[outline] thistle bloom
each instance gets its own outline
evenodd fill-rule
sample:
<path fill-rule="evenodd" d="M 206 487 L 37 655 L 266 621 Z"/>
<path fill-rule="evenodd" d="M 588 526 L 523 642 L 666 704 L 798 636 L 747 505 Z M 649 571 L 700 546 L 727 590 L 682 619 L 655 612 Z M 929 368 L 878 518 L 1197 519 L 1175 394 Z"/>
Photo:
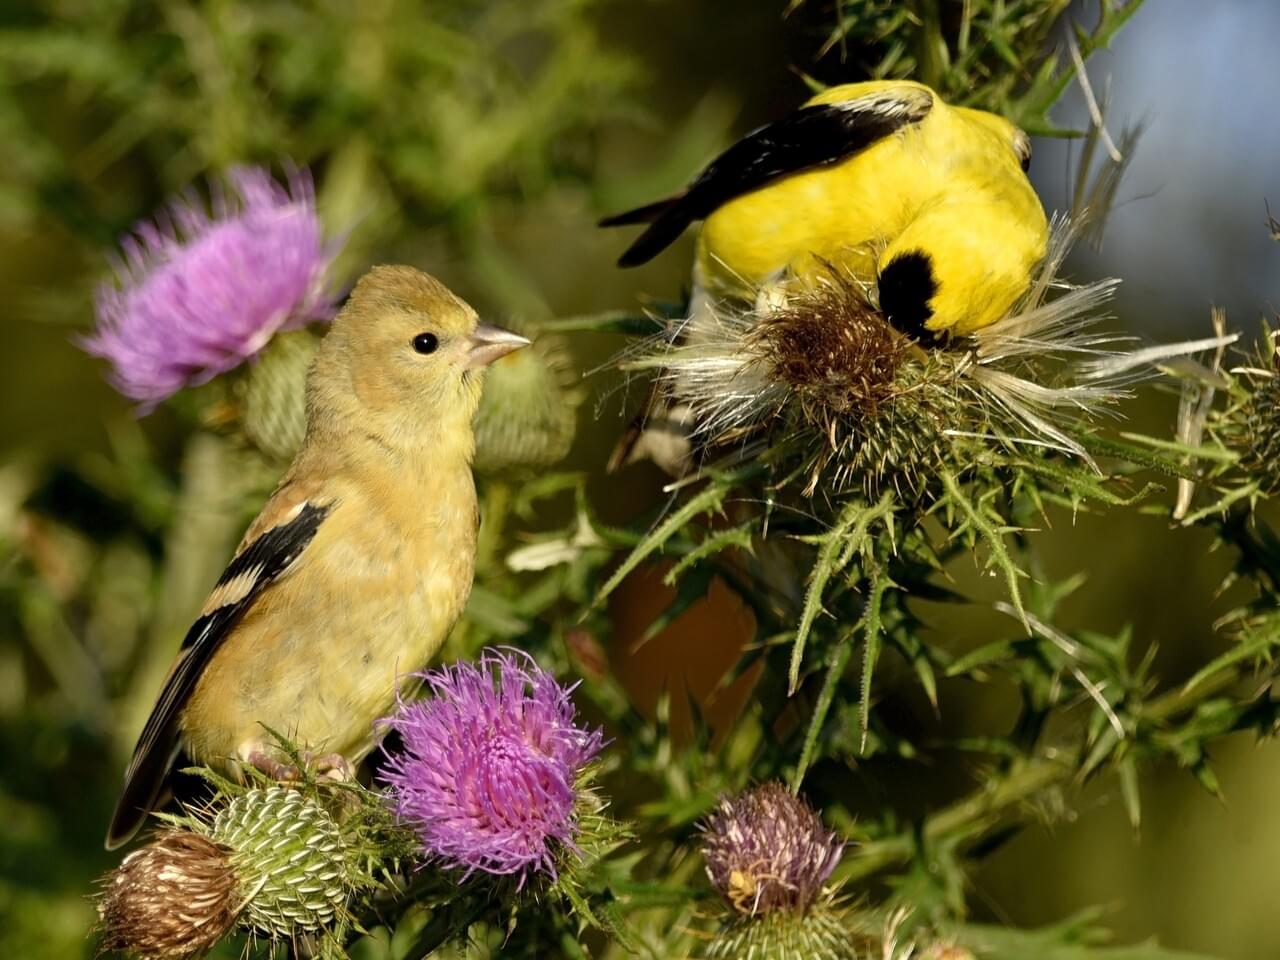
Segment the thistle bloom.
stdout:
<path fill-rule="evenodd" d="M 577 726 L 570 692 L 521 651 L 489 651 L 476 663 L 459 663 L 422 674 L 431 697 L 404 705 L 386 722 L 403 737 L 403 750 L 389 755 L 389 766 L 382 774 L 398 817 L 415 828 L 426 854 L 440 864 L 466 871 L 518 876 L 521 886 L 534 872 L 557 876 L 557 856 L 562 849 L 576 850 L 578 826 L 575 810 L 578 776 L 602 747 L 602 733 Z"/>
<path fill-rule="evenodd" d="M 141 402 L 144 413 L 185 386 L 203 383 L 257 355 L 276 333 L 332 317 L 336 301 L 325 276 L 336 250 L 325 244 L 309 177 L 295 172 L 287 187 L 275 182 L 264 169 L 238 167 L 228 175 L 228 192 L 217 197 L 212 217 L 190 197 L 175 201 L 153 222 L 142 222 L 122 242 L 122 257 L 115 263 L 116 283 L 102 286 L 96 295 L 97 330 L 82 342 L 88 352 L 111 362 L 113 383 L 123 395 Z"/>
<path fill-rule="evenodd" d="M 779 783 L 772 781 L 732 797 L 723 798 L 703 826 L 703 853 L 709 878 L 733 909 L 750 916 L 778 911 L 803 912 L 815 902 L 842 855 L 845 846 L 835 832 L 825 829 L 814 810 Z"/>

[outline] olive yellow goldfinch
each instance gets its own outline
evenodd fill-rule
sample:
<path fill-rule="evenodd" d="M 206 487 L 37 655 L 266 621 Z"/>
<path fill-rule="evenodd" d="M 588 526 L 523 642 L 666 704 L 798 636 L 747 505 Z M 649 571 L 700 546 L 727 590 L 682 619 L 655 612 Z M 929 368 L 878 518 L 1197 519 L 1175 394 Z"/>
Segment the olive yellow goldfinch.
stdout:
<path fill-rule="evenodd" d="M 374 745 L 374 721 L 389 712 L 404 676 L 428 663 L 461 613 L 472 585 L 478 512 L 471 467 L 474 444 L 472 430 L 485 365 L 529 342 L 516 334 L 478 322 L 474 311 L 431 277 L 407 267 L 383 266 L 366 273 L 329 329 L 308 374 L 306 393 L 308 418 L 304 444 L 248 532 L 187 636 L 136 747 L 107 837 L 108 848 L 127 842 L 160 800 L 180 751 L 197 763 L 225 768 L 232 759 L 270 764 L 273 743 L 265 726 L 286 735 L 311 756 L 324 755 L 337 768 L 359 761 Z"/>
<path fill-rule="evenodd" d="M 877 81 L 836 86 L 821 92 L 787 117 L 751 133 L 720 155 L 681 194 L 602 221 L 603 226 L 647 221 L 651 225 L 619 260 L 624 267 L 644 263 L 670 244 L 693 221 L 701 220 L 694 271 L 695 293 L 751 299 L 761 287 L 780 278 L 809 278 L 832 264 L 877 287 L 880 308 L 890 322 L 908 334 L 928 339 L 940 333 L 968 333 L 998 320 L 1028 287 L 1031 270 L 1044 253 L 1049 231 L 1044 211 L 1025 173 L 1031 149 L 1026 135 L 1006 119 L 986 112 L 949 106 L 929 87 L 908 81 Z"/>

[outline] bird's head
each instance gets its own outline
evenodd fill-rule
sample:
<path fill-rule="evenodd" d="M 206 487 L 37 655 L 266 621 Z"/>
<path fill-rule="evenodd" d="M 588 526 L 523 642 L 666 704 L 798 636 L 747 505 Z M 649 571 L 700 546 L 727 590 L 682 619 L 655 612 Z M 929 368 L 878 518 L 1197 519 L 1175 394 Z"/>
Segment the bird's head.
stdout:
<path fill-rule="evenodd" d="M 983 129 L 1000 143 L 1008 146 L 1013 158 L 1024 172 L 1029 169 L 1032 155 L 1032 144 L 1028 135 L 1011 121 L 997 114 L 970 108 L 956 107 L 956 111 L 971 122 Z"/>
<path fill-rule="evenodd" d="M 461 435 L 470 443 L 471 421 L 478 407 L 484 367 L 530 342 L 527 338 L 480 321 L 475 311 L 434 278 L 407 266 L 375 266 L 360 279 L 323 341 L 308 380 L 309 419 L 351 418 L 392 447 L 419 442 L 438 442 L 441 436 Z"/>

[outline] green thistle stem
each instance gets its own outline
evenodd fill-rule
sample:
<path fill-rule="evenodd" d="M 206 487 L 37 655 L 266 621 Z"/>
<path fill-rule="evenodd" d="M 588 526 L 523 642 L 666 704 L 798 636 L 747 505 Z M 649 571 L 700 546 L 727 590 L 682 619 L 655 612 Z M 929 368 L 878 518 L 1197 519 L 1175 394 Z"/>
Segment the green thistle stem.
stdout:
<path fill-rule="evenodd" d="M 831 661 L 814 709 L 806 734 L 800 759 L 791 780 L 790 787 L 793 793 L 797 793 L 813 758 L 821 731 L 855 644 L 856 631 L 851 631 L 836 647 L 831 656 Z"/>
<path fill-rule="evenodd" d="M 1033 761 L 1020 767 L 993 788 L 964 799 L 927 818 L 921 832 L 927 844 L 984 832 L 1005 820 L 1008 811 L 1049 787 L 1069 782 L 1078 775 L 1083 757 L 1083 750 L 1063 751 L 1060 756 Z M 909 829 L 895 835 L 861 845 L 853 856 L 846 856 L 832 878 L 846 882 L 870 877 L 888 868 L 910 861 L 917 849 L 916 831 Z M 1235 664 L 1212 677 L 1204 679 L 1196 687 L 1173 690 L 1153 700 L 1139 710 L 1139 719 L 1150 724 L 1158 724 L 1190 711 L 1215 694 L 1245 679 L 1250 673 L 1248 666 Z"/>
<path fill-rule="evenodd" d="M 947 66 L 946 61 L 947 44 L 943 34 L 938 0 L 919 0 L 913 6 L 914 12 L 923 25 L 920 32 L 917 54 L 918 74 L 916 79 L 930 87 L 939 88 Z"/>

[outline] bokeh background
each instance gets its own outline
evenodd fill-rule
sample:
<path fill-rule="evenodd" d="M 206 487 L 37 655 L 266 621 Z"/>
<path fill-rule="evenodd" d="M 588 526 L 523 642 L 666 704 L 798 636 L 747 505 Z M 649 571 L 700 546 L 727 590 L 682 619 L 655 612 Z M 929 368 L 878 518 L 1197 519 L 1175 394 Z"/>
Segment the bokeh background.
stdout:
<path fill-rule="evenodd" d="M 734 136 L 804 99 L 803 72 L 828 82 L 859 78 L 859 64 L 820 51 L 834 12 L 808 3 L 784 18 L 781 3 L 732 0 L 564 2 L 171 3 L 71 0 L 35 4 L 12 0 L 0 7 L 0 674 L 0 948 L 10 957 L 87 956 L 92 879 L 113 863 L 99 843 L 121 770 L 151 689 L 114 681 L 120 663 L 164 663 L 230 546 L 214 537 L 206 566 L 186 571 L 190 596 L 168 599 L 159 627 L 139 637 L 139 623 L 156 610 L 144 579 L 167 545 L 154 539 L 92 560 L 58 524 L 68 509 L 92 529 L 148 528 L 147 518 L 114 516 L 130 492 L 164 482 L 120 471 L 121 452 L 144 445 L 167 471 L 179 471 L 178 420 L 164 410 L 139 422 L 74 340 L 92 321 L 92 286 L 108 275 L 104 252 L 123 229 L 194 178 L 236 162 L 293 159 L 314 168 L 325 215 L 350 233 L 343 266 L 350 277 L 372 261 L 407 261 L 435 273 L 489 316 L 566 317 L 678 296 L 688 277 L 689 238 L 637 272 L 613 268 L 627 236 L 595 230 L 596 217 L 674 188 Z M 1207 333 L 1210 304 L 1223 304 L 1236 325 L 1251 329 L 1280 302 L 1280 250 L 1267 233 L 1264 200 L 1280 205 L 1280 124 L 1275 123 L 1274 38 L 1280 34 L 1280 6 L 1270 0 L 1151 0 L 1089 70 L 1116 133 L 1128 122 L 1146 123 L 1100 250 L 1076 256 L 1075 275 L 1122 277 L 1117 323 L 1154 341 Z M 1142 835 L 1131 831 L 1116 793 L 1094 787 L 1050 827 L 1025 829 L 983 863 L 973 878 L 977 916 L 1022 925 L 1046 923 L 1101 903 L 1119 940 L 1145 939 L 1236 960 L 1280 957 L 1274 876 L 1280 853 L 1280 746 L 1235 739 L 1216 758 L 1225 804 L 1176 769 L 1146 770 Z M 1135 513 L 1062 522 L 1040 535 L 1051 573 L 1087 570 L 1089 580 L 1065 606 L 1062 625 L 1134 630 L 1159 641 L 1160 674 L 1186 677 L 1225 605 L 1205 607 L 1226 566 L 1202 541 Z M 635 654 L 612 652 L 634 698 L 650 710 L 663 686 L 705 697 L 736 652 L 731 616 L 697 609 Z M 604 517 L 623 520 L 653 499 L 657 476 L 641 467 L 606 479 L 601 466 L 635 399 L 602 373 L 591 377 L 570 464 L 588 471 Z M 70 598 L 110 567 L 112 604 L 80 633 L 17 572 L 43 549 Z M 1038 141 L 1032 174 L 1049 208 L 1066 205 L 1078 147 L 1064 141 Z M 923 775 L 872 762 L 858 772 L 858 790 L 918 789 L 923 807 L 943 788 Z M 621 636 L 637 633 L 654 611 L 641 582 L 616 604 Z M 577 367 L 592 371 L 619 346 L 606 336 L 581 334 L 570 341 Z M 1008 706 L 958 697 L 945 721 L 978 729 Z M 980 640 L 994 622 L 979 611 L 937 614 L 935 628 Z M 1136 424 L 1164 430 L 1176 401 L 1170 395 L 1129 411 Z M 1084 124 L 1083 100 L 1074 91 L 1054 114 L 1064 126 Z M 730 714 L 745 688 L 714 704 Z"/>

